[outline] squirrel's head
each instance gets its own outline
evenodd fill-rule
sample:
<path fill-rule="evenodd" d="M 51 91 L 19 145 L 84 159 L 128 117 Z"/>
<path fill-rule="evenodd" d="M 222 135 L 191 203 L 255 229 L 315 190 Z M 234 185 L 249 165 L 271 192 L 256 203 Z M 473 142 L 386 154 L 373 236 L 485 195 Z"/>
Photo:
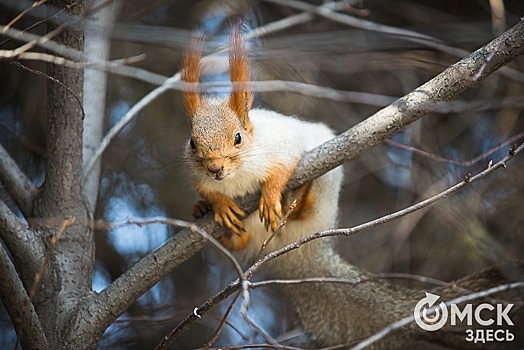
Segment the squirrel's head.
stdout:
<path fill-rule="evenodd" d="M 199 169 L 209 176 L 217 180 L 222 180 L 232 174 L 242 164 L 242 152 L 251 144 L 253 127 L 249 119 L 249 113 L 253 98 L 252 92 L 247 84 L 250 78 L 247 56 L 240 31 L 236 30 L 230 37 L 229 60 L 230 79 L 233 84 L 229 98 L 224 99 L 201 97 L 196 88 L 199 81 L 201 69 L 200 65 L 201 53 L 193 43 L 192 48 L 184 57 L 181 77 L 184 82 L 193 83 L 193 91 L 185 91 L 183 95 L 186 112 L 191 126 L 191 137 L 187 150 L 188 155 L 194 160 Z"/>

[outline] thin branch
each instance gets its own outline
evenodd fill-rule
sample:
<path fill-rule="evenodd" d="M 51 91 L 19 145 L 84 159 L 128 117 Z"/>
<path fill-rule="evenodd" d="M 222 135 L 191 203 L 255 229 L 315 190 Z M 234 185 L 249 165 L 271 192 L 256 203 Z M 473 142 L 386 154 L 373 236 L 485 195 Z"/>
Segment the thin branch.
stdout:
<path fill-rule="evenodd" d="M 321 7 L 309 4 L 305 2 L 294 0 L 264 0 L 264 1 L 292 7 L 301 11 L 306 11 L 325 18 L 331 21 L 362 29 L 400 37 L 418 44 L 458 57 L 462 57 L 470 53 L 463 49 L 451 47 L 440 40 L 434 37 L 410 30 L 386 25 L 373 22 L 336 12 L 339 8 L 339 3 L 345 3 L 342 1 L 338 2 L 334 2 L 333 9 L 323 6 Z M 509 79 L 522 83 L 524 82 L 524 73 L 507 67 L 503 68 L 499 73 Z"/>
<path fill-rule="evenodd" d="M 423 157 L 430 159 L 434 161 L 443 162 L 454 164 L 464 167 L 470 167 L 478 163 L 507 145 L 512 144 L 521 139 L 524 138 L 524 132 L 521 132 L 500 143 L 494 147 L 483 153 L 469 160 L 459 160 L 441 156 L 431 153 L 422 150 L 412 146 L 404 144 L 394 140 L 389 139 L 384 142 L 395 147 L 407 150 L 416 154 Z"/>
<path fill-rule="evenodd" d="M 82 103 L 78 95 L 74 91 L 61 81 L 53 76 L 36 69 L 34 69 L 24 65 L 17 61 L 10 60 L 9 63 L 37 75 L 41 76 L 50 81 L 56 84 L 67 91 L 77 102 L 80 110 L 82 114 L 82 120 L 85 116 L 83 108 Z"/>
<path fill-rule="evenodd" d="M 165 81 L 162 85 L 154 89 L 150 92 L 134 105 L 104 137 L 96 150 L 93 154 L 87 165 L 83 170 L 84 176 L 88 176 L 93 169 L 94 165 L 98 162 L 102 154 L 119 132 L 125 128 L 125 126 L 131 122 L 140 111 L 155 100 L 159 96 L 163 94 L 164 92 L 169 90 L 171 85 L 180 82 L 180 73 L 177 73 Z"/>
<path fill-rule="evenodd" d="M 38 191 L 36 186 L 29 180 L 25 174 L 19 167 L 2 145 L 0 143 L 0 180 L 14 200 L 24 215 L 27 217 L 31 214 L 34 199 L 36 198 Z"/>
<path fill-rule="evenodd" d="M 346 161 L 375 146 L 411 123 L 419 119 L 438 103 L 450 99 L 467 88 L 480 81 L 471 79 L 480 65 L 487 63 L 481 78 L 487 76 L 522 53 L 524 49 L 524 20 L 513 27 L 502 37 L 498 38 L 447 69 L 437 77 L 337 137 L 305 155 L 300 163 L 297 171 L 287 188 L 293 188 L 318 177 Z M 101 293 L 95 297 L 95 302 L 87 303 L 84 309 L 79 311 L 85 313 L 85 320 L 94 319 L 104 322 L 87 322 L 83 326 L 83 331 L 97 334 L 102 331 L 136 299 L 179 265 L 204 247 L 206 240 L 199 235 L 192 234 L 187 230 L 183 230 L 153 252 L 147 254 L 130 268 Z M 209 215 L 197 222 L 198 227 L 216 237 L 222 232 Z M 256 195 L 238 203 L 249 213 L 258 207 Z M 198 309 L 199 315 L 205 312 L 221 299 L 218 294 Z M 240 287 L 237 281 L 227 286 L 222 293 L 229 295 Z M 180 331 L 199 318 L 195 315 L 190 315 L 183 322 Z M 486 54 L 496 47 L 501 51 L 489 61 L 485 60 Z M 504 46 L 498 46 L 501 40 L 505 42 Z"/>
<path fill-rule="evenodd" d="M 41 325 L 39 318 L 29 297 L 19 277 L 16 269 L 9 257 L 9 254 L 2 243 L 0 241 L 0 298 L 9 315 L 20 340 L 21 344 L 24 349 L 50 349 L 46 337 Z"/>
<path fill-rule="evenodd" d="M 17 22 L 24 16 L 34 8 L 39 6 L 48 1 L 46 0 L 39 0 L 37 1 L 36 1 L 29 7 L 25 9 L 18 15 L 5 26 L 8 28 L 12 26 Z"/>
<path fill-rule="evenodd" d="M 30 291 L 29 296 L 30 300 L 34 300 L 44 274 L 47 268 L 49 263 L 55 247 L 58 241 L 62 235 L 68 227 L 75 223 L 76 217 L 72 216 L 63 221 L 56 233 L 52 237 L 50 243 L 50 249 L 45 253 L 45 258 L 40 267 L 35 275 L 33 284 Z"/>
<path fill-rule="evenodd" d="M 215 342 L 218 338 L 223 328 L 226 323 L 227 319 L 238 299 L 241 294 L 239 291 L 234 297 L 223 316 L 217 328 L 214 333 L 210 339 L 203 347 L 206 349 L 210 348 Z"/>
<path fill-rule="evenodd" d="M 239 278 L 242 278 L 243 271 L 239 263 L 232 253 L 223 246 L 220 242 L 210 235 L 204 230 L 194 223 L 182 220 L 173 219 L 164 217 L 152 217 L 150 218 L 138 218 L 126 220 L 125 221 L 112 223 L 105 227 L 109 229 L 122 226 L 135 225 L 140 226 L 152 224 L 166 224 L 174 227 L 187 228 L 193 233 L 197 233 L 207 240 L 221 252 L 230 262 L 236 271 Z"/>
<path fill-rule="evenodd" d="M 90 68 L 107 72 L 135 79 L 158 86 L 168 85 L 171 90 L 182 91 L 195 89 L 189 84 L 182 84 L 179 80 L 173 79 L 168 83 L 169 78 L 162 75 L 127 65 L 144 60 L 145 54 L 108 61 L 99 61 L 101 60 L 79 62 L 46 53 L 24 52 L 16 57 L 20 60 L 35 60 L 64 66 L 75 69 Z M 257 92 L 272 92 L 277 91 L 293 93 L 340 102 L 380 107 L 385 106 L 395 101 L 398 97 L 365 92 L 334 89 L 329 87 L 295 81 L 273 80 L 249 82 L 250 89 Z M 468 112 L 476 112 L 501 108 L 520 108 L 524 106 L 524 98 L 519 96 L 500 99 L 482 99 L 467 101 L 454 101 L 444 102 L 429 111 L 442 114 Z M 218 93 L 230 91 L 232 84 L 228 81 L 218 81 L 214 82 L 202 82 L 198 84 L 199 91 Z M 11 50 L 0 50 L 0 58 L 8 58 L 12 56 Z M 126 113 L 125 126 L 139 114 L 135 111 L 127 122 L 128 115 Z M 145 95 L 144 99 L 148 100 L 159 96 L 155 94 L 154 96 Z M 119 126 L 116 131 L 121 131 L 123 127 Z M 149 100 L 142 108 L 151 102 Z M 218 60 L 222 58 L 212 58 Z M 111 134 L 111 139 L 115 136 Z"/>
<path fill-rule="evenodd" d="M 519 146 L 511 148 L 508 155 L 496 163 L 490 166 L 483 171 L 473 176 L 469 173 L 466 175 L 464 180 L 445 190 L 440 193 L 401 210 L 395 212 L 350 228 L 332 229 L 310 235 L 268 254 L 253 265 L 246 273 L 248 280 L 259 269 L 260 265 L 264 264 L 267 260 L 271 260 L 288 252 L 289 251 L 297 249 L 304 244 L 320 238 L 334 236 L 349 236 L 367 229 L 392 221 L 409 214 L 417 211 L 451 195 L 467 185 L 480 180 L 497 170 L 501 168 L 506 168 L 506 164 L 524 149 L 524 143 Z"/>
<path fill-rule="evenodd" d="M 489 296 L 494 294 L 512 289 L 520 288 L 524 288 L 524 282 L 516 282 L 514 283 L 504 284 L 486 290 L 455 298 L 444 303 L 448 307 L 452 305 L 455 305 Z M 393 331 L 413 322 L 415 319 L 414 314 L 404 318 L 393 323 L 360 343 L 356 346 L 351 348 L 351 350 L 359 350 L 364 349 L 374 343 L 385 337 L 385 336 Z M 427 316 L 431 315 L 436 311 L 439 306 L 437 306 L 424 311 Z"/>
<path fill-rule="evenodd" d="M 475 176 L 467 175 L 465 180 L 460 182 L 435 196 L 393 213 L 359 225 L 349 228 L 335 229 L 318 232 L 291 243 L 283 247 L 268 254 L 253 264 L 244 274 L 245 281 L 251 279 L 258 270 L 269 261 L 275 259 L 312 241 L 326 237 L 346 235 L 347 236 L 352 235 L 378 225 L 392 221 L 416 211 L 426 206 L 433 204 L 438 200 L 443 199 L 467 185 L 480 180 L 492 173 L 496 170 L 502 168 L 506 168 L 506 163 L 524 149 L 524 143 L 519 146 L 511 148 L 509 154 L 498 162 Z M 203 304 L 199 308 L 201 314 L 211 309 L 211 308 L 242 288 L 241 282 L 237 279 L 229 284 L 222 290 L 209 299 Z M 163 340 L 164 343 L 168 344 L 175 340 L 178 336 L 192 324 L 196 320 L 189 315 L 170 332 Z M 333 282 L 354 284 L 354 281 L 333 280 Z"/>
<path fill-rule="evenodd" d="M 306 179 L 311 177 L 316 178 L 325 172 L 336 167 L 353 158 L 364 150 L 372 148 L 409 124 L 417 120 L 435 108 L 440 102 L 449 100 L 466 89 L 476 84 L 481 80 L 524 52 L 524 19 L 518 22 L 515 26 L 483 47 L 451 66 L 437 76 L 408 94 L 366 119 L 365 123 L 360 123 L 333 139 L 318 147 L 305 155 L 296 172 L 296 176 L 288 185 L 288 189 L 294 188 L 304 183 Z M 477 79 L 473 79 L 477 72 L 482 67 L 482 75 Z M 499 53 L 487 60 L 486 57 L 495 50 Z"/>
<path fill-rule="evenodd" d="M 72 68 L 78 69 L 85 66 L 95 69 L 104 70 L 108 72 L 140 80 L 155 85 L 160 85 L 168 78 L 162 75 L 150 72 L 140 68 L 122 65 L 122 61 L 110 62 L 95 59 L 87 60 L 83 52 L 54 41 L 47 41 L 43 42 L 39 41 L 37 45 L 53 53 L 69 58 L 62 61 L 59 57 L 53 62 L 49 55 L 36 56 L 32 53 L 28 52 L 20 52 L 13 50 L 0 50 L 0 57 L 7 59 L 15 59 L 15 58 L 32 60 L 40 58 L 44 61 L 58 64 L 62 63 Z M 0 25 L 0 29 L 5 31 L 4 34 L 26 42 L 37 41 L 41 36 L 24 32 L 19 30 Z M 131 63 L 135 62 L 132 59 Z M 144 56 L 137 56 L 142 58 Z"/>

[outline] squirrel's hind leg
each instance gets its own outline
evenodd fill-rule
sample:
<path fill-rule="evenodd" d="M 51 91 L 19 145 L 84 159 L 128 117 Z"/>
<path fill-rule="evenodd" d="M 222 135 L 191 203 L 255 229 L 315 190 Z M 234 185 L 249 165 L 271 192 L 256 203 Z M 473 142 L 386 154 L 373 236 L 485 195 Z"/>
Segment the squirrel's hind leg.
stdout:
<path fill-rule="evenodd" d="M 250 234 L 246 232 L 240 234 L 236 234 L 231 232 L 226 232 L 220 236 L 219 241 L 224 247 L 231 251 L 238 251 L 246 248 L 250 240 Z"/>
<path fill-rule="evenodd" d="M 312 181 L 310 181 L 293 190 L 288 191 L 283 195 L 282 202 L 283 212 L 287 213 L 296 199 L 296 202 L 292 212 L 289 215 L 288 220 L 297 220 L 304 219 L 308 218 L 312 211 L 314 207 L 315 201 L 315 197 L 311 189 L 312 185 Z"/>

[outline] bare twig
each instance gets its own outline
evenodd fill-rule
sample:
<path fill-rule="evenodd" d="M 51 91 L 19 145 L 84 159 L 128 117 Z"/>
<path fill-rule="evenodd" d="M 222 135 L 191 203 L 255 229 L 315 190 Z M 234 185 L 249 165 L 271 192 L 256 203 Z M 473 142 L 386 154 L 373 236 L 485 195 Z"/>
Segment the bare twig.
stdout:
<path fill-rule="evenodd" d="M 223 316 L 217 328 L 214 333 L 210 339 L 203 347 L 206 349 L 210 348 L 215 342 L 218 338 L 225 324 L 227 319 L 238 299 L 241 294 L 239 291 L 234 297 Z"/>
<path fill-rule="evenodd" d="M 305 155 L 288 188 L 293 188 L 314 179 L 344 162 L 373 147 L 408 125 L 420 118 L 439 102 L 450 99 L 467 88 L 479 82 L 468 79 L 485 60 L 485 55 L 496 47 L 502 38 L 498 38 L 457 63 L 429 82 L 339 136 Z M 86 321 L 83 325 L 83 332 L 99 334 L 137 298 L 170 272 L 195 253 L 202 249 L 207 241 L 199 235 L 193 235 L 187 230 L 183 230 L 162 246 L 140 259 L 101 293 L 93 297 L 95 300 L 78 311 L 84 315 Z M 524 20 L 520 22 L 510 30 L 500 54 L 488 63 L 488 69 L 484 70 L 483 78 L 524 52 Z M 240 286 L 239 281 L 235 281 L 198 308 L 198 313 L 201 315 L 229 295 L 239 290 Z M 199 228 L 214 235 L 218 234 L 217 226 L 209 215 L 198 221 Z M 179 325 L 173 336 L 174 338 L 199 317 L 191 314 Z M 258 199 L 254 197 L 238 203 L 247 211 L 255 210 L 258 205 Z M 253 274 L 259 264 L 271 257 L 267 255 L 252 267 Z M 332 234 L 345 234 L 350 232 L 332 232 Z M 102 322 L 88 322 L 93 319 L 102 320 Z M 271 254 L 284 254 L 278 251 Z M 287 247 L 288 250 L 297 248 Z"/>
<path fill-rule="evenodd" d="M 64 220 L 61 225 L 57 231 L 52 237 L 50 243 L 50 248 L 46 253 L 45 258 L 37 273 L 36 273 L 34 277 L 34 281 L 29 294 L 29 299 L 33 301 L 40 284 L 40 283 L 47 268 L 54 249 L 58 241 L 62 235 L 68 227 L 75 223 L 76 217 L 72 216 Z"/>
<path fill-rule="evenodd" d="M 524 282 L 516 282 L 514 283 L 505 284 L 482 291 L 458 297 L 449 301 L 445 302 L 446 307 L 453 305 L 460 304 L 465 302 L 482 298 L 497 293 L 518 288 L 524 288 Z M 351 348 L 351 350 L 359 350 L 364 349 L 374 343 L 385 337 L 388 334 L 395 330 L 413 322 L 415 319 L 414 315 L 411 315 L 395 322 L 360 343 L 356 346 Z M 436 306 L 425 310 L 426 315 L 431 315 L 436 311 L 439 306 Z"/>
<path fill-rule="evenodd" d="M 41 76 L 50 81 L 51 81 L 66 90 L 77 102 L 83 118 L 85 117 L 85 115 L 82 103 L 79 97 L 65 84 L 61 81 L 52 76 L 47 74 L 43 72 L 26 66 L 17 61 L 9 61 L 9 63 L 17 66 L 20 68 L 30 72 L 37 75 Z"/>
<path fill-rule="evenodd" d="M 9 254 L 2 243 L 0 243 L 0 286 L 0 298 L 10 317 L 17 333 L 23 348 L 34 349 L 49 349 L 48 343 L 37 313 L 19 277 L 16 269 L 9 257 Z"/>
<path fill-rule="evenodd" d="M 395 147 L 407 150 L 425 158 L 440 162 L 444 162 L 458 165 L 464 167 L 470 167 L 480 162 L 507 145 L 512 144 L 521 139 L 524 138 L 524 132 L 521 132 L 500 143 L 494 147 L 479 155 L 469 160 L 459 160 L 441 156 L 421 150 L 421 149 L 408 145 L 399 142 L 391 139 L 385 140 L 385 143 L 389 144 Z"/>
<path fill-rule="evenodd" d="M 24 215 L 28 216 L 31 212 L 34 200 L 36 197 L 38 192 L 36 187 L 26 176 L 2 145 L 0 143 L 0 179 L 4 186 L 13 198 Z"/>
<path fill-rule="evenodd" d="M 34 8 L 39 6 L 48 1 L 46 0 L 37 0 L 39 1 L 35 1 L 31 6 L 32 7 L 27 8 L 18 15 L 6 25 L 6 28 L 10 28 L 12 26 L 18 21 L 25 15 Z"/>
<path fill-rule="evenodd" d="M 312 175 L 316 177 L 326 170 L 326 161 L 323 156 L 328 149 L 339 150 L 330 154 L 328 169 L 332 169 L 357 155 L 360 151 L 354 152 L 358 149 L 368 149 L 388 138 L 397 131 L 420 118 L 435 108 L 440 102 L 449 100 L 467 88 L 472 86 L 480 81 L 480 79 L 471 79 L 480 67 L 484 67 L 481 79 L 485 77 L 504 64 L 497 55 L 487 62 L 486 56 L 494 50 L 508 51 L 499 45 L 502 41 L 514 49 L 510 49 L 516 57 L 524 52 L 524 20 L 521 20 L 518 24 L 504 34 L 450 67 L 437 76 L 367 119 L 365 124 L 361 123 L 322 145 L 305 155 L 296 172 L 304 175 L 297 176 L 288 184 L 290 189 L 301 185 L 305 179 Z M 307 168 L 301 166 L 307 164 Z M 368 125 L 373 125 L 372 129 Z"/>
<path fill-rule="evenodd" d="M 349 278 L 327 277 L 312 277 L 296 279 L 269 279 L 251 283 L 250 288 L 254 289 L 268 286 L 276 284 L 283 285 L 310 284 L 308 283 L 329 283 L 340 284 L 355 285 L 371 281 L 375 281 L 378 279 L 407 279 L 416 281 L 422 283 L 428 283 L 443 287 L 451 287 L 450 283 L 431 278 L 424 276 L 401 273 L 380 273 L 360 278 Z M 462 290 L 467 292 L 469 290 L 463 289 Z"/>
<path fill-rule="evenodd" d="M 430 48 L 458 57 L 462 57 L 470 53 L 463 49 L 455 48 L 445 44 L 440 40 L 434 37 L 410 30 L 377 23 L 340 13 L 325 6 L 321 7 L 309 4 L 305 2 L 294 0 L 265 0 L 265 1 L 287 6 L 303 11 L 307 11 L 335 22 L 362 29 L 401 37 L 405 39 Z M 509 79 L 517 81 L 521 83 L 524 82 L 524 73 L 507 67 L 500 70 L 500 74 Z"/>
<path fill-rule="evenodd" d="M 243 271 L 239 263 L 229 250 L 228 250 L 217 240 L 203 229 L 194 223 L 165 217 L 153 217 L 149 218 L 138 218 L 126 220 L 125 221 L 110 223 L 105 227 L 109 229 L 123 226 L 134 225 L 140 226 L 152 224 L 166 224 L 175 227 L 188 228 L 191 232 L 196 233 L 203 237 L 219 250 L 230 262 L 234 268 L 239 278 L 242 278 Z"/>
<path fill-rule="evenodd" d="M 276 230 L 272 232 L 268 238 L 262 243 L 261 247 L 256 259 L 258 259 L 261 255 L 264 250 L 271 241 L 282 229 L 286 224 L 289 217 L 296 207 L 298 203 L 296 199 L 295 199 L 289 207 L 289 208 L 283 217 L 279 225 Z"/>
<path fill-rule="evenodd" d="M 368 222 L 350 228 L 334 229 L 315 233 L 285 246 L 266 255 L 250 267 L 244 274 L 244 280 L 250 280 L 258 270 L 269 261 L 277 258 L 308 243 L 321 238 L 342 235 L 347 236 L 352 235 L 378 225 L 386 223 L 419 210 L 419 209 L 433 204 L 439 200 L 443 199 L 467 185 L 480 180 L 492 173 L 498 169 L 506 167 L 506 163 L 524 149 L 524 143 L 519 146 L 512 148 L 507 156 L 478 174 L 474 176 L 469 175 L 466 179 L 447 189 L 439 194 L 406 208 Z M 199 311 L 208 310 L 213 306 L 225 299 L 242 288 L 242 283 L 238 279 L 230 284 L 199 307 Z M 175 340 L 194 320 L 187 316 L 169 335 L 170 340 L 167 344 Z M 335 279 L 329 282 L 354 284 L 358 281 L 351 280 Z M 297 280 L 297 283 L 312 282 L 307 279 Z M 167 342 L 165 337 L 162 341 Z M 263 285 L 264 281 L 258 284 Z"/>

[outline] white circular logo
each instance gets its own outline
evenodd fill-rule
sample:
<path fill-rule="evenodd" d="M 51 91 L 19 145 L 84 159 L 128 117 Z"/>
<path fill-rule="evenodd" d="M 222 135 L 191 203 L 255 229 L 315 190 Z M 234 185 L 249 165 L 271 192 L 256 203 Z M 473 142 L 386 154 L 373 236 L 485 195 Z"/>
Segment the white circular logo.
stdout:
<path fill-rule="evenodd" d="M 448 316 L 448 311 L 446 306 L 444 302 L 441 302 L 438 306 L 432 307 L 441 296 L 426 292 L 426 297 L 422 298 L 416 305 L 413 312 L 415 320 L 418 326 L 423 329 L 427 331 L 436 331 L 443 327 L 447 320 Z M 431 311 L 430 315 L 428 315 L 428 311 Z"/>

